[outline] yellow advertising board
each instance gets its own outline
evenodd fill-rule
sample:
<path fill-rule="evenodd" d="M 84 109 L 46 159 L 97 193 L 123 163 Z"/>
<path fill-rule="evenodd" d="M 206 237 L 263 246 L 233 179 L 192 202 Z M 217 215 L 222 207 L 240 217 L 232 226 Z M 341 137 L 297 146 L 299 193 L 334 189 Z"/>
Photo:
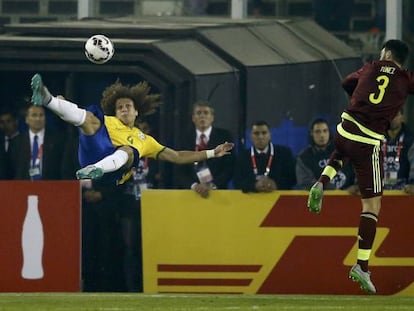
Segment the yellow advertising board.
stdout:
<path fill-rule="evenodd" d="M 278 191 L 267 194 L 246 194 L 236 190 L 214 190 L 207 200 L 188 190 L 147 190 L 142 193 L 142 216 L 144 291 L 148 293 L 218 293 L 271 294 L 360 294 L 359 286 L 348 279 L 348 271 L 355 262 L 357 246 L 357 233 L 361 208 L 360 199 L 341 191 L 327 192 L 324 198 L 324 206 L 321 215 L 315 215 L 308 212 L 306 207 L 307 191 Z M 414 215 L 414 197 L 395 191 L 385 194 L 377 231 L 377 235 L 370 262 L 372 278 L 380 294 L 388 295 L 393 294 L 414 296 L 414 248 L 411 243 L 414 233 L 412 222 Z"/>

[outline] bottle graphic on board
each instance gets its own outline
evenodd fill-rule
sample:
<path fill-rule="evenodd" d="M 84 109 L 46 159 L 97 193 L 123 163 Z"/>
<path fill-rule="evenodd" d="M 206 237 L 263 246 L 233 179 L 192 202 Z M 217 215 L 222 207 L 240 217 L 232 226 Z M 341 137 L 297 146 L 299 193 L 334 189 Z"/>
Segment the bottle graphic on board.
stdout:
<path fill-rule="evenodd" d="M 27 210 L 22 229 L 22 241 L 23 264 L 21 274 L 24 279 L 39 279 L 43 278 L 44 274 L 42 262 L 44 239 L 43 225 L 42 224 L 38 207 L 38 195 L 28 195 Z"/>

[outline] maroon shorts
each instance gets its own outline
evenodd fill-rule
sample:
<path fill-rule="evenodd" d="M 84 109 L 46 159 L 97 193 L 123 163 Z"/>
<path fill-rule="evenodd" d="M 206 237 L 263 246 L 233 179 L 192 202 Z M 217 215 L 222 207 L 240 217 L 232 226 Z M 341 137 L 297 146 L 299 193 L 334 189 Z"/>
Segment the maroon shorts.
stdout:
<path fill-rule="evenodd" d="M 341 123 L 342 129 L 348 133 L 365 137 L 373 141 L 377 141 L 379 144 L 371 144 L 350 139 L 337 132 L 334 140 L 336 149 L 332 155 L 330 161 L 341 160 L 344 162 L 350 161 L 355 171 L 362 198 L 369 198 L 381 196 L 383 191 L 383 179 L 384 173 L 383 164 L 383 160 L 380 141 L 370 138 L 359 130 L 356 125 L 349 121 L 345 120 Z"/>

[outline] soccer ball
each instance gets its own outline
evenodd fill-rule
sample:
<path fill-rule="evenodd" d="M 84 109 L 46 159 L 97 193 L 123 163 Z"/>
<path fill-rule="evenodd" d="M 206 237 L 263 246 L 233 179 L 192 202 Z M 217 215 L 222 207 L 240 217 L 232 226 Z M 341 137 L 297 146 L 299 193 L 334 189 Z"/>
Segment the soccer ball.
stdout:
<path fill-rule="evenodd" d="M 113 57 L 114 53 L 114 47 L 112 41 L 104 35 L 98 34 L 99 35 L 94 35 L 87 40 L 85 44 L 85 54 L 88 60 L 96 64 L 103 64 L 109 61 Z"/>

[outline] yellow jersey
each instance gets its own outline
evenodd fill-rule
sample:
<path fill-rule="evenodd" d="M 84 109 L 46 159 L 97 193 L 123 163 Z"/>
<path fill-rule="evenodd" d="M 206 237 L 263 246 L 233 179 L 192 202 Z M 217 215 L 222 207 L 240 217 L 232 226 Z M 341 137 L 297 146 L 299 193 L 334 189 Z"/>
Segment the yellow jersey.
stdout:
<path fill-rule="evenodd" d="M 113 116 L 104 116 L 104 122 L 109 134 L 110 138 L 112 142 L 115 147 L 125 145 L 130 146 L 136 149 L 139 153 L 139 157 L 144 157 L 157 158 L 160 152 L 166 148 L 166 147 L 157 142 L 154 138 L 150 136 L 145 134 L 136 127 L 129 127 L 124 124 L 117 118 Z"/>

